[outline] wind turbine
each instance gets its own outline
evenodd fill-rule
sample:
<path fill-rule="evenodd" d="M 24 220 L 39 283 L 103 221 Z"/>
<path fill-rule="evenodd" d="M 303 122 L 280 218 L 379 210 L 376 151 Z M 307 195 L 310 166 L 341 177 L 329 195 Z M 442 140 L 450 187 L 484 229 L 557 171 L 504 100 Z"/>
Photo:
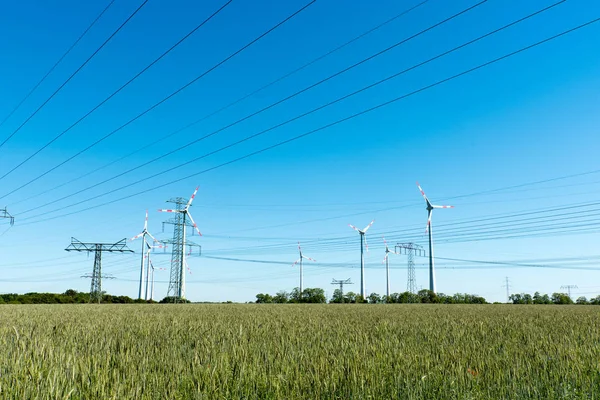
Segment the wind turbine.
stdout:
<path fill-rule="evenodd" d="M 190 198 L 184 209 L 179 210 L 175 209 L 159 209 L 158 212 L 178 213 L 182 214 L 182 242 L 180 260 L 180 297 L 185 299 L 185 270 L 186 262 L 185 258 L 186 254 L 185 250 L 186 232 L 186 219 L 188 218 L 200 236 L 202 235 L 197 226 L 193 218 L 189 212 L 189 209 L 194 199 L 199 187 L 196 187 L 195 191 Z"/>
<path fill-rule="evenodd" d="M 293 266 L 294 266 L 299 263 L 300 280 L 299 287 L 300 292 L 300 296 L 302 296 L 303 288 L 303 259 L 306 259 L 315 262 L 317 261 L 309 257 L 303 255 L 299 241 L 298 243 L 299 259 L 295 261 L 292 265 Z"/>
<path fill-rule="evenodd" d="M 375 222 L 372 220 L 368 226 L 361 230 L 350 224 L 349 225 L 350 227 L 359 233 L 361 241 L 361 295 L 364 300 L 365 298 L 366 290 L 365 290 L 364 267 L 364 247 L 368 250 L 368 244 L 366 240 L 366 233 L 371 226 Z"/>
<path fill-rule="evenodd" d="M 131 242 L 141 237 L 142 239 L 141 259 L 139 288 L 138 299 L 142 299 L 142 289 L 144 278 L 144 264 L 145 260 L 146 246 L 151 246 L 147 243 L 146 236 L 150 236 L 155 242 L 157 241 L 152 234 L 149 233 L 147 229 L 148 225 L 148 212 L 146 209 L 146 215 L 144 225 L 142 232 L 132 238 L 131 237 Z"/>
<path fill-rule="evenodd" d="M 168 246 L 162 244 L 151 246 L 146 242 L 147 249 L 146 252 L 147 263 L 146 266 L 146 273 L 145 294 L 144 299 L 148 301 L 148 292 L 150 284 L 150 279 L 152 279 L 151 298 L 153 294 L 153 277 L 154 267 L 151 261 L 150 252 L 155 248 L 165 248 Z M 154 243 L 157 243 L 156 238 Z M 152 267 L 152 272 L 151 270 Z"/>
<path fill-rule="evenodd" d="M 155 268 L 150 258 L 149 259 L 149 254 L 150 250 L 148 250 L 148 262 L 151 268 L 150 277 L 151 275 L 151 283 L 150 296 L 150 300 L 153 300 L 154 296 L 154 274 Z M 155 269 L 162 270 L 167 270 L 166 268 L 160 267 Z"/>
<path fill-rule="evenodd" d="M 389 268 L 389 255 L 390 253 L 395 254 L 399 254 L 395 252 L 390 250 L 389 250 L 385 237 L 383 237 L 383 241 L 385 246 L 385 255 L 384 259 L 381 263 L 385 263 L 386 271 L 386 293 L 388 299 L 390 295 L 390 289 Z"/>
<path fill-rule="evenodd" d="M 454 206 L 447 206 L 433 205 L 428 199 L 425 193 L 421 187 L 417 181 L 417 185 L 422 195 L 426 202 L 428 213 L 428 220 L 427 222 L 426 233 L 428 233 L 429 241 L 429 266 L 430 290 L 436 294 L 436 283 L 435 278 L 434 259 L 433 244 L 431 223 L 432 213 L 433 209 L 452 208 Z"/>

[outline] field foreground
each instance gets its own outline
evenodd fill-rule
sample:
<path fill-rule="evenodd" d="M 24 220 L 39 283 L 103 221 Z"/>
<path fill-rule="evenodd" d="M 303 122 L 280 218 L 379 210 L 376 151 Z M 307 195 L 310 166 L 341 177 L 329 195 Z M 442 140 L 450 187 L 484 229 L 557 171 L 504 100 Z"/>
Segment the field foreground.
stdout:
<path fill-rule="evenodd" d="M 494 398 L 585 399 L 600 398 L 600 314 L 594 306 L 340 305 L 52 305 L 18 306 L 0 306 L 0 398 L 73 399 L 379 399 L 485 399 Z"/>

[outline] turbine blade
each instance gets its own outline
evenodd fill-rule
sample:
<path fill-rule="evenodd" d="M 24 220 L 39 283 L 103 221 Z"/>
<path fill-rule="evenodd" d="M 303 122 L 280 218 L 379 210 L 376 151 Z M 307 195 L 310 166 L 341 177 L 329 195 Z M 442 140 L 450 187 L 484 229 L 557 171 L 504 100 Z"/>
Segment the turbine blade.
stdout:
<path fill-rule="evenodd" d="M 191 197 L 190 198 L 185 208 L 186 211 L 191 205 L 194 199 L 199 188 L 199 185 L 195 190 Z"/>
<path fill-rule="evenodd" d="M 350 227 L 355 230 L 355 231 L 360 232 L 360 230 L 354 226 L 350 224 L 349 223 L 349 227 Z"/>
<path fill-rule="evenodd" d="M 295 261 L 292 265 L 292 267 L 293 267 L 301 261 L 301 258 L 299 258 L 299 259 Z"/>
<path fill-rule="evenodd" d="M 141 232 L 141 233 L 135 236 L 130 239 L 132 241 L 144 235 L 144 232 Z"/>
<path fill-rule="evenodd" d="M 148 222 L 148 210 L 146 210 L 145 218 L 144 229 L 145 230 L 147 230 Z"/>
<path fill-rule="evenodd" d="M 181 210 L 167 209 L 158 209 L 159 212 L 176 213 L 181 212 Z"/>
<path fill-rule="evenodd" d="M 369 252 L 369 249 L 367 240 L 366 235 L 363 234 L 364 238 L 365 245 L 367 253 Z"/>
<path fill-rule="evenodd" d="M 152 238 L 154 242 L 158 242 L 158 241 L 150 232 L 146 231 L 147 234 Z"/>
<path fill-rule="evenodd" d="M 368 231 L 368 230 L 373 224 L 375 220 L 374 218 L 366 228 L 364 228 L 362 232 L 365 233 Z"/>
<path fill-rule="evenodd" d="M 454 208 L 454 206 L 442 205 L 432 205 L 432 208 L 437 209 Z"/>
<path fill-rule="evenodd" d="M 382 264 L 385 264 L 385 262 L 388 257 L 388 253 L 386 253 L 382 261 Z"/>
<path fill-rule="evenodd" d="M 192 222 L 193 226 L 196 230 L 201 237 L 202 235 L 202 234 L 199 230 L 196 223 L 195 222 L 193 218 L 189 212 L 187 212 L 187 216 L 189 217 L 191 222 Z"/>
<path fill-rule="evenodd" d="M 315 262 L 317 261 L 309 257 L 302 255 L 302 258 L 307 259 L 311 261 Z"/>
<path fill-rule="evenodd" d="M 424 191 L 421 187 L 418 181 L 416 183 L 420 191 L 428 206 L 431 206 L 431 204 L 426 195 Z"/>

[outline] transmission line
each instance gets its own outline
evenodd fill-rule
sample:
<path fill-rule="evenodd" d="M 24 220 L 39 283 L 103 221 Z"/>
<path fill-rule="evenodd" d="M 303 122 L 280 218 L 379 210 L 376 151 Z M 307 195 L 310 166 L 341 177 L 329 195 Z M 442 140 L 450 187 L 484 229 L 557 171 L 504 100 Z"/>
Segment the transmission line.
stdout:
<path fill-rule="evenodd" d="M 476 38 L 437 55 L 360 89 L 336 99 L 290 119 L 230 144 L 178 165 L 137 181 L 103 193 L 100 197 L 105 196 L 157 177 L 225 150 L 274 130 L 358 94 L 422 66 L 506 29 L 548 10 L 562 3 L 567 0 L 560 1 Z M 329 76 L 287 97 L 212 132 L 142 164 L 104 180 L 50 202 L 29 209 L 20 214 L 33 211 L 82 193 L 132 172 L 186 148 L 267 110 L 331 79 L 349 70 L 426 32 L 467 12 L 480 4 L 468 8 L 409 37 L 398 42 L 391 46 Z M 99 198 L 96 196 L 70 205 L 69 207 L 75 206 Z M 44 215 L 62 210 L 61 208 L 44 213 Z"/>
<path fill-rule="evenodd" d="M 88 59 L 75 70 L 50 96 L 20 125 L 0 144 L 0 147 L 13 137 L 17 133 L 61 90 L 80 70 L 84 68 L 87 64 L 130 20 L 144 7 L 148 0 L 144 0 L 140 6 L 107 38 L 100 47 L 97 48 Z M 0 177 L 0 180 L 4 178 L 15 170 L 19 166 L 17 166 Z"/>
<path fill-rule="evenodd" d="M 25 96 L 9 113 L 0 123 L 1 128 L 7 120 L 19 109 L 22 105 L 37 89 L 54 70 L 73 49 L 104 14 L 112 5 L 116 0 L 111 0 L 109 3 L 76 40 L 58 60 L 34 86 Z M 0 144 L 0 149 L 14 134 L 9 136 Z"/>
<path fill-rule="evenodd" d="M 224 111 L 248 98 L 253 96 L 281 81 L 290 77 L 298 72 L 344 48 L 356 41 L 379 29 L 424 4 L 430 0 L 426 0 L 400 13 L 337 47 L 317 57 L 288 73 L 280 77 L 244 96 L 193 122 L 168 134 L 121 157 L 78 177 L 56 186 L 45 192 L 46 195 L 49 192 L 65 186 L 95 173 L 117 163 L 153 146 L 207 119 Z M 41 194 L 26 197 L 24 200 L 12 203 L 14 205 L 37 197 Z"/>
<path fill-rule="evenodd" d="M 1 199 L 27 186 L 74 159 L 113 135 L 148 113 L 178 94 L 214 70 L 264 37 L 297 15 L 313 4 L 317 0 L 313 0 L 289 16 L 236 51 L 198 76 L 139 114 L 120 126 L 73 155 L 45 172 L 6 194 L 0 197 Z M 4 178 L 8 174 L 4 174 L 0 179 Z"/>
<path fill-rule="evenodd" d="M 264 112 L 305 92 L 334 78 L 415 38 L 465 13 L 486 2 L 488 0 L 484 0 L 468 8 L 388 47 L 358 62 L 282 99 L 214 131 L 200 138 L 194 140 L 162 155 L 94 185 L 89 186 L 72 194 L 37 207 L 35 209 L 54 203 L 89 190 L 153 163 L 223 131 Z M 221 149 L 218 152 L 260 135 L 301 118 L 370 88 L 384 82 L 384 80 L 330 103 L 317 108 L 309 112 L 294 118 L 257 134 L 239 142 Z M 81 152 L 71 158 L 47 171 L 41 175 L 18 188 L 0 197 L 0 199 L 4 198 L 29 185 L 72 159 L 80 154 Z M 99 143 L 109 136 L 115 133 L 160 104 L 160 102 L 154 106 L 123 125 L 103 138 L 82 151 L 83 152 Z M 161 172 L 163 174 L 172 171 L 172 170 L 189 164 L 200 159 L 199 158 Z M 169 137 L 186 128 L 184 128 L 168 135 Z M 179 90 L 181 90 L 196 81 L 194 80 Z M 205 74 L 211 71 L 214 67 L 205 73 Z"/>
<path fill-rule="evenodd" d="M 198 25 L 182 38 L 178 41 L 129 80 L 110 95 L 81 117 L 67 128 L 57 135 L 12 169 L 3 175 L 0 180 L 7 176 L 26 163 L 33 158 L 68 132 L 120 92 L 168 54 L 214 17 L 234 0 L 230 0 L 222 6 L 216 11 Z M 19 188 L 1 197 L 5 197 L 20 189 Z"/>
<path fill-rule="evenodd" d="M 37 221 L 37 222 L 46 221 L 86 211 L 117 202 L 156 190 L 214 170 L 240 161 L 284 145 L 340 124 L 397 102 L 448 82 L 508 58 L 583 28 L 600 21 L 600 17 L 585 23 L 519 49 L 499 57 L 430 84 L 405 94 L 330 123 L 304 133 L 263 148 L 209 168 L 168 182 L 160 185 L 156 185 L 151 188 L 113 200 L 79 210 L 57 216 L 51 217 Z M 92 200 L 103 196 L 105 194 L 100 194 L 85 201 Z"/>

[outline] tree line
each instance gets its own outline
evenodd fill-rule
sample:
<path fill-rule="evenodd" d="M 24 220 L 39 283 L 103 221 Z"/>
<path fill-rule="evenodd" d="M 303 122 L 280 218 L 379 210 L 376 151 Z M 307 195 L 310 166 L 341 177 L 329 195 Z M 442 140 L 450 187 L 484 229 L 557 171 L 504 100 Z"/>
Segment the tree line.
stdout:
<path fill-rule="evenodd" d="M 550 296 L 547 294 L 540 294 L 540 292 L 535 292 L 534 295 L 523 293 L 510 295 L 509 299 L 512 304 L 550 304 L 563 305 L 568 304 L 591 305 L 600 305 L 600 295 L 589 300 L 584 296 L 579 297 L 574 301 L 568 294 L 556 292 Z"/>
<path fill-rule="evenodd" d="M 62 293 L 39 293 L 33 292 L 22 294 L 11 293 L 7 294 L 0 294 L 0 304 L 80 304 L 89 303 L 90 299 L 90 294 L 85 292 L 80 292 L 70 289 Z M 104 293 L 102 297 L 101 303 L 118 304 L 151 303 L 152 301 L 133 299 L 127 296 L 116 296 Z"/>
<path fill-rule="evenodd" d="M 343 293 L 340 289 L 336 289 L 328 303 L 367 303 L 371 304 L 392 303 L 419 303 L 442 304 L 487 304 L 486 300 L 481 296 L 469 294 L 464 294 L 446 295 L 442 293 L 437 294 L 432 291 L 424 289 L 415 294 L 410 292 L 394 293 L 389 296 L 382 296 L 376 293 L 372 293 L 364 299 L 361 295 L 350 291 L 350 292 Z M 262 293 L 257 294 L 255 302 L 260 304 L 271 303 L 327 303 L 328 301 L 322 288 L 308 288 L 300 292 L 299 288 L 295 288 L 292 292 L 280 291 L 273 295 Z"/>

